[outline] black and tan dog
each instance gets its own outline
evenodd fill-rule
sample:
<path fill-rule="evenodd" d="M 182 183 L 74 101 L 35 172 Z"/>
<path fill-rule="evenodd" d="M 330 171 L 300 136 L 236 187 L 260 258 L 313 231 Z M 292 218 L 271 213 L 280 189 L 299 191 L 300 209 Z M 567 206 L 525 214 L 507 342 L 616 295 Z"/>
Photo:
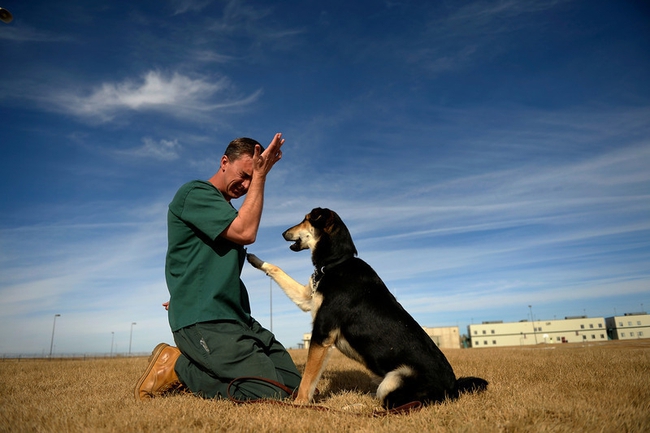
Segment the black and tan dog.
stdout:
<path fill-rule="evenodd" d="M 282 233 L 285 240 L 294 242 L 290 248 L 294 251 L 310 249 L 315 271 L 307 285 L 300 284 L 275 265 L 264 262 L 252 254 L 248 254 L 248 262 L 271 277 L 302 310 L 312 312 L 313 326 L 307 361 L 296 399 L 297 404 L 306 404 L 311 401 L 318 381 L 325 367 L 330 347 L 336 346 L 343 354 L 361 363 L 382 380 L 377 389 L 377 397 L 385 408 L 394 408 L 413 401 L 429 403 L 457 397 L 462 391 L 479 391 L 486 388 L 488 382 L 479 378 L 456 378 L 452 368 L 443 354 L 422 328 L 398 302 L 372 268 L 362 260 L 356 257 L 357 251 L 347 228 L 338 215 L 329 209 L 315 208 L 300 223 Z"/>

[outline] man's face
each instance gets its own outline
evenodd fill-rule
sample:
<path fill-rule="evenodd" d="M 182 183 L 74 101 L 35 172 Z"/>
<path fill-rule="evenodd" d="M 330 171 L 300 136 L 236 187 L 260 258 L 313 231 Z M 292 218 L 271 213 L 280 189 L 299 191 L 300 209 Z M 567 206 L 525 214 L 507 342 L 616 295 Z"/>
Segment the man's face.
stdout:
<path fill-rule="evenodd" d="M 249 156 L 245 155 L 233 161 L 224 155 L 222 159 L 222 166 L 225 170 L 224 176 L 226 187 L 225 195 L 228 200 L 240 198 L 242 196 L 246 194 L 249 188 L 253 172 L 253 159 Z"/>

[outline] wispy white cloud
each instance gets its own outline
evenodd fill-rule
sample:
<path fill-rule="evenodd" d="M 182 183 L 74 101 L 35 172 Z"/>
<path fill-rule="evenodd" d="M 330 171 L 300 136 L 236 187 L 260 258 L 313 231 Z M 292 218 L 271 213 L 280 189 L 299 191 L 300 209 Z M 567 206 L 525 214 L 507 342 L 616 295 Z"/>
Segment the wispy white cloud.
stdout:
<path fill-rule="evenodd" d="M 466 3 L 451 11 L 433 7 L 421 36 L 410 41 L 401 41 L 403 49 L 395 52 L 404 57 L 408 63 L 416 64 L 435 75 L 470 68 L 481 58 L 490 58 L 502 53 L 518 44 L 517 38 L 505 39 L 506 35 L 523 30 L 530 32 L 542 24 L 537 21 L 540 12 L 560 7 L 565 4 L 570 4 L 571 0 L 538 0 L 529 2 L 507 1 L 490 2 L 484 1 Z"/>
<path fill-rule="evenodd" d="M 198 12 L 202 10 L 212 2 L 212 0 L 171 0 L 171 3 L 174 10 L 173 15 L 178 15 L 183 14 L 189 12 Z"/>
<path fill-rule="evenodd" d="M 231 0 L 227 0 L 222 14 L 222 18 L 212 24 L 211 30 L 223 33 L 230 33 L 237 32 L 252 33 L 255 25 L 271 14 L 272 7 L 256 7 L 245 1 Z"/>
<path fill-rule="evenodd" d="M 437 31 L 445 34 L 450 38 L 455 38 L 460 36 L 481 35 L 508 32 L 517 29 L 525 28 L 531 24 L 535 24 L 536 14 L 541 11 L 550 10 L 562 4 L 570 4 L 572 0 L 538 0 L 523 2 L 508 0 L 496 1 L 498 2 L 482 1 L 467 3 L 461 6 L 444 19 L 445 26 Z"/>
<path fill-rule="evenodd" d="M 242 60 L 231 55 L 222 54 L 213 50 L 206 49 L 204 50 L 197 50 L 193 52 L 193 59 L 200 62 L 225 64 L 227 63 L 231 63 L 237 60 Z"/>
<path fill-rule="evenodd" d="M 233 38 L 238 40 L 243 37 L 248 41 L 249 50 L 259 52 L 261 47 L 263 51 L 270 47 L 274 50 L 287 50 L 296 46 L 298 42 L 295 37 L 306 32 L 304 28 L 287 28 L 286 23 L 272 19 L 274 6 L 262 7 L 238 0 L 227 0 L 221 17 L 215 20 L 206 30 L 214 33 L 223 38 Z"/>
<path fill-rule="evenodd" d="M 49 31 L 36 29 L 26 25 L 17 26 L 3 26 L 2 31 L 0 31 L 0 40 L 4 40 L 14 42 L 43 42 L 47 43 L 66 42 L 71 42 L 75 41 L 72 37 L 62 34 L 53 33 Z"/>
<path fill-rule="evenodd" d="M 139 147 L 127 150 L 116 151 L 117 154 L 121 155 L 165 161 L 171 161 L 179 158 L 179 153 L 183 147 L 179 144 L 178 139 L 168 140 L 162 139 L 157 141 L 149 137 L 142 138 L 143 145 Z"/>
<path fill-rule="evenodd" d="M 140 112 L 153 111 L 186 119 L 191 119 L 204 113 L 229 107 L 245 106 L 256 100 L 260 91 L 243 98 L 230 98 L 224 95 L 222 101 L 214 101 L 215 96 L 232 89 L 230 82 L 226 77 L 213 82 L 205 78 L 192 78 L 179 73 L 165 74 L 159 71 L 149 71 L 139 80 L 128 79 L 118 83 L 104 83 L 87 94 L 72 89 L 51 95 L 50 100 L 62 110 L 79 117 L 101 122 L 107 122 L 126 112 Z"/>
<path fill-rule="evenodd" d="M 80 338 L 101 328 L 106 335 L 121 325 L 137 320 L 143 328 L 147 322 L 157 323 L 156 329 L 151 329 L 149 338 L 169 340 L 165 313 L 160 305 L 167 297 L 162 269 L 166 245 L 165 230 L 165 204 L 153 202 L 124 210 L 115 210 L 109 214 L 77 214 L 78 223 L 52 221 L 46 225 L 5 229 L 0 232 L 2 254 L 0 258 L 0 293 L 7 301 L 0 306 L 0 316 L 5 323 L 34 316 L 37 320 L 31 321 L 18 334 L 0 340 L 0 351 L 12 353 L 13 348 L 25 346 L 21 339 L 27 334 L 32 338 L 42 333 L 42 319 L 51 311 L 65 316 L 60 325 L 64 331 L 64 322 L 69 324 L 68 334 L 73 339 L 65 341 L 59 340 L 60 347 L 72 348 L 76 345 L 73 334 Z M 96 342 L 89 340 L 85 350 L 108 350 L 96 346 Z"/>

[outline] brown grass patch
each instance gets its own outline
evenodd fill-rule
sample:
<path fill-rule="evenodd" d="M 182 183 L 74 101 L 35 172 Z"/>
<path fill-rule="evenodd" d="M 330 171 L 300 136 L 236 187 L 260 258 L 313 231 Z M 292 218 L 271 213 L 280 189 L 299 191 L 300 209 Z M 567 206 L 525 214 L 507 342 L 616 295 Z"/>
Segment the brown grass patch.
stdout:
<path fill-rule="evenodd" d="M 371 431 L 376 432 L 412 431 L 491 432 L 650 432 L 650 339 L 631 342 L 612 342 L 590 345 L 567 344 L 552 346 L 458 350 L 445 350 L 458 376 L 476 375 L 486 379 L 491 383 L 486 393 L 462 396 L 459 400 L 427 407 L 409 415 L 369 418 L 378 402 L 369 395 L 375 389 L 371 378 L 362 367 L 337 353 L 333 354 L 328 367 L 318 386 L 321 392 L 317 403 L 332 409 L 328 412 L 265 404 L 238 405 L 222 400 L 205 400 L 189 395 L 175 395 L 144 402 L 134 402 L 132 388 L 147 364 L 147 357 L 88 360 L 6 360 L 0 363 L 0 431 L 23 432 L 41 432 L 206 431 L 248 432 L 252 431 L 293 432 Z M 306 350 L 291 351 L 300 369 L 305 364 Z"/>

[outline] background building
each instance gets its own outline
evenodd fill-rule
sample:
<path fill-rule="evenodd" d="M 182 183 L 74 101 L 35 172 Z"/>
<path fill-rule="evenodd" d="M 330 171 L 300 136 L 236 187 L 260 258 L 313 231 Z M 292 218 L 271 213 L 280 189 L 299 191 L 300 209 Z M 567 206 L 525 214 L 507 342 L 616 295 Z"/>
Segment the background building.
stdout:
<path fill-rule="evenodd" d="M 468 339 L 471 347 L 476 348 L 572 343 L 600 342 L 612 339 L 624 340 L 650 338 L 650 315 L 644 312 L 638 312 L 605 318 L 601 317 L 573 316 L 558 320 L 524 320 L 517 322 L 488 321 L 468 326 Z M 422 327 L 439 348 L 461 348 L 461 341 L 458 327 Z M 310 332 L 303 335 L 303 347 L 308 349 L 311 336 Z"/>
<path fill-rule="evenodd" d="M 622 316 L 616 316 L 605 318 L 607 333 L 611 339 L 627 340 L 631 339 L 650 338 L 650 317 L 644 312 L 638 313 L 627 313 Z"/>
<path fill-rule="evenodd" d="M 455 349 L 460 348 L 460 340 L 459 329 L 456 325 L 455 327 L 422 327 L 425 331 L 433 340 L 439 348 L 453 348 Z"/>
<path fill-rule="evenodd" d="M 606 341 L 608 337 L 604 318 L 600 317 L 590 318 L 586 316 L 578 316 L 574 317 L 567 317 L 562 320 L 536 320 L 532 322 L 527 320 L 505 323 L 501 321 L 484 322 L 480 324 L 473 324 L 468 326 L 468 335 L 471 341 L 471 347 L 481 348 L 490 347 L 533 345 L 543 343 L 551 344 L 584 342 L 589 341 Z"/>

